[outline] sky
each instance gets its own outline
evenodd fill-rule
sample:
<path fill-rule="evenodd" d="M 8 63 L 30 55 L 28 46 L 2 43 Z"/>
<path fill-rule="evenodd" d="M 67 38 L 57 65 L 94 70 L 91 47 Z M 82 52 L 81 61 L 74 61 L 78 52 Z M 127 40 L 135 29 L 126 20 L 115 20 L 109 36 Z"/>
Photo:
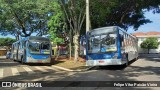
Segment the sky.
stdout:
<path fill-rule="evenodd" d="M 154 14 L 151 12 L 147 12 L 146 11 L 145 16 L 148 20 L 149 18 L 151 22 L 152 21 L 151 23 L 146 23 L 148 24 L 141 25 L 137 31 L 134 31 L 133 28 L 129 28 L 128 33 L 142 32 L 156 31 L 159 31 L 160 33 L 160 13 L 158 14 Z"/>
<path fill-rule="evenodd" d="M 129 28 L 128 33 L 142 32 L 156 31 L 159 31 L 160 33 L 160 13 L 158 14 L 154 14 L 150 11 L 151 12 L 146 12 L 145 15 L 146 18 L 151 20 L 152 22 L 147 24 L 141 25 L 137 31 L 133 31 L 135 30 L 133 28 Z M 12 35 L 2 36 L 0 34 L 0 38 L 5 37 L 9 37 L 14 38 L 16 37 L 10 36 Z"/>

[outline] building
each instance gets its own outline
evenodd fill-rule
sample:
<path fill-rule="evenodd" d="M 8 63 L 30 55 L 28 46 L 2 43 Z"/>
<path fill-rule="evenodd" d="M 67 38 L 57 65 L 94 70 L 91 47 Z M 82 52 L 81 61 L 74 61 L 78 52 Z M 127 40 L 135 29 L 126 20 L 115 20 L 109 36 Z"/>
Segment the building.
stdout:
<path fill-rule="evenodd" d="M 138 38 L 138 43 L 139 49 L 138 47 L 139 53 L 146 53 L 149 51 L 146 49 L 144 49 L 140 47 L 140 44 L 148 37 L 157 37 L 159 42 L 160 42 L 160 32 L 150 31 L 152 32 L 145 32 L 147 33 L 141 32 L 134 33 L 132 34 Z M 159 49 L 150 49 L 149 53 L 160 53 L 160 44 L 158 48 Z"/>
<path fill-rule="evenodd" d="M 7 49 L 4 47 L 0 47 L 0 56 L 5 56 L 7 52 Z"/>

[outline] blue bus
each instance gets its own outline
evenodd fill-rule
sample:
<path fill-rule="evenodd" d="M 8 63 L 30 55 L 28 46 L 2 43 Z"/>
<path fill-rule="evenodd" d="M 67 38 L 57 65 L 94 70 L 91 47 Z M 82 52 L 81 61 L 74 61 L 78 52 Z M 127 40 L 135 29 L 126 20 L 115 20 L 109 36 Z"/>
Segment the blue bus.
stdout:
<path fill-rule="evenodd" d="M 80 37 L 80 46 L 79 50 L 80 52 L 80 56 L 85 56 L 86 54 L 86 36 L 84 35 Z"/>
<path fill-rule="evenodd" d="M 12 59 L 16 61 L 20 61 L 22 63 L 46 63 L 50 64 L 51 62 L 52 51 L 51 47 L 51 43 L 49 39 L 44 37 L 30 36 L 17 41 L 14 43 L 12 45 L 11 54 L 12 52 L 11 59 Z"/>
<path fill-rule="evenodd" d="M 97 66 L 114 65 L 128 65 L 128 62 L 134 59 L 137 59 L 138 57 L 138 42 L 136 37 L 132 35 L 127 33 L 126 31 L 122 29 L 117 26 L 111 26 L 107 27 L 104 27 L 95 29 L 88 32 L 87 31 L 86 41 L 87 39 L 86 52 L 86 65 L 89 66 Z"/>

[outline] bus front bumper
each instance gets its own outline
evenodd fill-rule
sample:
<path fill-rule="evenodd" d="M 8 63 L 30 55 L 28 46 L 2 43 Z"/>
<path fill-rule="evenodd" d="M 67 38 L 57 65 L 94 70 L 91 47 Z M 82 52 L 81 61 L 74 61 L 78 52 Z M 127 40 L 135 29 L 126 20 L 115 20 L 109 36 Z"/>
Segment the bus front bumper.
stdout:
<path fill-rule="evenodd" d="M 113 65 L 121 65 L 126 63 L 126 61 L 122 61 L 121 59 L 104 59 L 102 60 L 87 60 L 86 62 L 86 66 L 100 66 Z"/>
<path fill-rule="evenodd" d="M 35 59 L 28 57 L 28 60 L 24 63 L 50 63 L 51 62 L 51 58 L 41 59 Z"/>

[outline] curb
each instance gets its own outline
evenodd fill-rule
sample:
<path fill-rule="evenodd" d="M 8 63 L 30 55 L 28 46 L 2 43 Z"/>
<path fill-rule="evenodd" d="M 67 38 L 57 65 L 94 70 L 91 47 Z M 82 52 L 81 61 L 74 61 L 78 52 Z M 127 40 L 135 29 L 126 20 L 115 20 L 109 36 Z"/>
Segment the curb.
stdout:
<path fill-rule="evenodd" d="M 52 65 L 52 67 L 62 70 L 72 72 L 78 72 L 87 71 L 93 68 L 95 66 L 90 67 L 86 69 L 74 70 L 62 67 L 54 65 Z"/>

